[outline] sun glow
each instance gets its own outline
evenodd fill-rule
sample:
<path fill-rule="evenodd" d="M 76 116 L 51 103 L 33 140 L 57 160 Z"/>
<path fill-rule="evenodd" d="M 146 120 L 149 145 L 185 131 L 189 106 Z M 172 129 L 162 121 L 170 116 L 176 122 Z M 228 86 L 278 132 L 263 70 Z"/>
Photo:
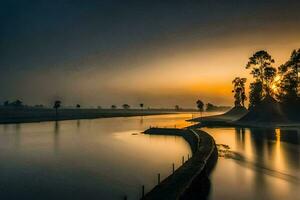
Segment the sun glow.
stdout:
<path fill-rule="evenodd" d="M 279 85 L 281 80 L 281 76 L 279 75 L 277 75 L 274 79 L 274 80 L 271 86 L 272 91 L 277 94 L 279 91 Z"/>

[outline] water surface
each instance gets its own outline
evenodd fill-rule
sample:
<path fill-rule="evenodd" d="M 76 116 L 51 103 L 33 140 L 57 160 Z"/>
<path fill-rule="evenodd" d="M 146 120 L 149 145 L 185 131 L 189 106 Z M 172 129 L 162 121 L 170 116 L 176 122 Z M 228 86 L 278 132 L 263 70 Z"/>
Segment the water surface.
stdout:
<path fill-rule="evenodd" d="M 240 199 L 251 200 L 264 200 L 268 199 L 277 200 L 285 199 L 294 200 L 299 200 L 300 192 L 300 129 L 246 129 L 224 128 L 205 128 L 203 130 L 211 134 L 215 139 L 217 144 L 225 144 L 230 147 L 229 151 L 225 157 L 220 157 L 214 171 L 211 176 L 211 189 L 209 199 L 215 200 L 224 199 L 236 200 Z"/>
<path fill-rule="evenodd" d="M 187 142 L 180 137 L 168 136 L 153 136 L 140 134 L 150 126 L 156 126 L 181 127 L 187 124 L 184 120 L 191 117 L 191 114 L 180 114 L 178 115 L 162 115 L 142 117 L 136 117 L 84 120 L 77 120 L 21 124 L 0 125 L 0 199 L 123 199 L 124 195 L 128 195 L 128 199 L 138 199 L 141 194 L 141 187 L 145 184 L 146 192 L 157 184 L 157 174 L 161 172 L 161 180 L 172 172 L 172 163 L 175 163 L 176 167 L 180 166 L 182 156 L 191 155 L 191 150 Z"/>

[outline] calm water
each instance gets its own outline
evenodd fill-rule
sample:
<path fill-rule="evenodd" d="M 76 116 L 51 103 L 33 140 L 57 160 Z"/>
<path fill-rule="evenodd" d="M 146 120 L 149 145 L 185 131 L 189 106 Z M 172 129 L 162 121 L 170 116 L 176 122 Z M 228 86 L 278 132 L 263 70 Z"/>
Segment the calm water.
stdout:
<path fill-rule="evenodd" d="M 128 195 L 128 199 L 138 199 L 141 194 L 141 186 L 145 185 L 146 191 L 152 188 L 157 182 L 157 173 L 161 173 L 162 179 L 171 173 L 173 161 L 177 167 L 181 162 L 181 157 L 191 155 L 191 151 L 187 143 L 181 137 L 153 136 L 139 134 L 150 126 L 175 126 L 179 127 L 185 125 L 184 119 L 190 118 L 192 114 L 181 114 L 179 115 L 165 115 L 142 117 L 136 117 L 70 121 L 34 123 L 24 124 L 0 125 L 0 199 L 103 199 L 123 199 L 124 194 Z"/>
<path fill-rule="evenodd" d="M 229 145 L 230 148 L 226 158 L 223 157 L 219 158 L 217 165 L 211 176 L 211 189 L 209 199 L 215 200 L 224 199 L 236 200 L 240 199 L 247 200 L 280 200 L 284 199 L 295 200 L 300 200 L 300 129 L 288 130 L 247 129 L 221 128 L 205 128 L 204 130 L 211 134 L 215 139 L 216 143 Z"/>
<path fill-rule="evenodd" d="M 150 136 L 139 133 L 150 126 L 169 127 L 183 127 L 189 124 L 183 120 L 190 118 L 192 114 L 176 114 L 142 117 L 136 117 L 103 119 L 38 123 L 11 125 L 0 125 L 0 199 L 122 199 L 125 194 L 131 199 L 138 199 L 141 194 L 141 186 L 146 185 L 146 191 L 152 188 L 157 182 L 157 173 L 162 173 L 162 179 L 171 173 L 173 161 L 179 167 L 182 155 L 192 154 L 188 145 L 181 137 L 163 136 Z M 229 145 L 230 149 L 225 153 L 226 158 L 220 157 L 216 167 L 211 176 L 211 187 L 209 199 L 214 200 L 256 199 L 260 200 L 271 199 L 299 199 L 300 193 L 300 130 L 275 130 L 219 128 L 203 129 L 212 135 L 217 143 Z"/>

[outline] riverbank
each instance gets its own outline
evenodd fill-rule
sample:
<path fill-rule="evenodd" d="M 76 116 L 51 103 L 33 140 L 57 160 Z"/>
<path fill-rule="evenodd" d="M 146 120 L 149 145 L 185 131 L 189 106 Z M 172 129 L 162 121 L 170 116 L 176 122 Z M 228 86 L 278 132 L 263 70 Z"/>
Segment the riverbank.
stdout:
<path fill-rule="evenodd" d="M 163 109 L 130 109 L 126 110 L 122 109 L 59 109 L 57 115 L 54 109 L 42 108 L 41 109 L 35 108 L 20 108 L 16 109 L 0 109 L 0 124 L 17 123 L 44 122 L 43 121 L 67 120 L 82 119 L 109 118 L 114 117 L 123 117 L 140 116 L 155 115 L 176 113 L 180 113 L 179 111 Z"/>
<path fill-rule="evenodd" d="M 188 142 L 191 147 L 193 154 L 193 156 L 180 167 L 171 175 L 165 179 L 142 198 L 143 200 L 162 199 L 160 200 L 179 199 L 200 199 L 205 197 L 208 195 L 210 187 L 208 176 L 217 161 L 218 155 L 217 149 L 214 140 L 210 135 L 205 132 L 199 130 L 187 129 L 171 129 L 151 128 L 147 130 L 146 129 L 145 134 L 163 135 L 172 135 L 181 136 Z"/>
<path fill-rule="evenodd" d="M 234 107 L 229 111 L 223 114 L 218 115 L 208 116 L 188 120 L 186 121 L 193 122 L 199 122 L 190 126 L 190 128 L 197 128 L 208 127 L 212 128 L 219 127 L 230 127 L 253 128 L 291 128 L 300 126 L 299 120 L 288 120 L 287 117 L 278 117 L 284 113 L 276 110 L 279 107 L 273 105 L 267 102 L 267 103 L 263 102 L 264 104 L 258 109 L 248 111 L 245 107 Z"/>

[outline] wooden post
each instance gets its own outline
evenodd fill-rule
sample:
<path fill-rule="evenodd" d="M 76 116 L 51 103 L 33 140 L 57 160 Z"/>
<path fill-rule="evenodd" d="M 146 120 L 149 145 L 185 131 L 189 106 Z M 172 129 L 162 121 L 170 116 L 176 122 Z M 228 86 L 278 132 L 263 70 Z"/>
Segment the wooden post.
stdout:
<path fill-rule="evenodd" d="M 144 198 L 145 192 L 145 187 L 146 186 L 142 185 L 142 198 Z"/>
<path fill-rule="evenodd" d="M 127 196 L 125 194 L 124 199 L 125 200 L 127 200 Z"/>
<path fill-rule="evenodd" d="M 175 164 L 173 162 L 172 167 L 172 172 L 174 175 L 175 169 Z"/>
<path fill-rule="evenodd" d="M 184 156 L 182 156 L 182 166 L 184 163 Z"/>
<path fill-rule="evenodd" d="M 158 184 L 160 184 L 160 173 L 158 173 Z"/>

